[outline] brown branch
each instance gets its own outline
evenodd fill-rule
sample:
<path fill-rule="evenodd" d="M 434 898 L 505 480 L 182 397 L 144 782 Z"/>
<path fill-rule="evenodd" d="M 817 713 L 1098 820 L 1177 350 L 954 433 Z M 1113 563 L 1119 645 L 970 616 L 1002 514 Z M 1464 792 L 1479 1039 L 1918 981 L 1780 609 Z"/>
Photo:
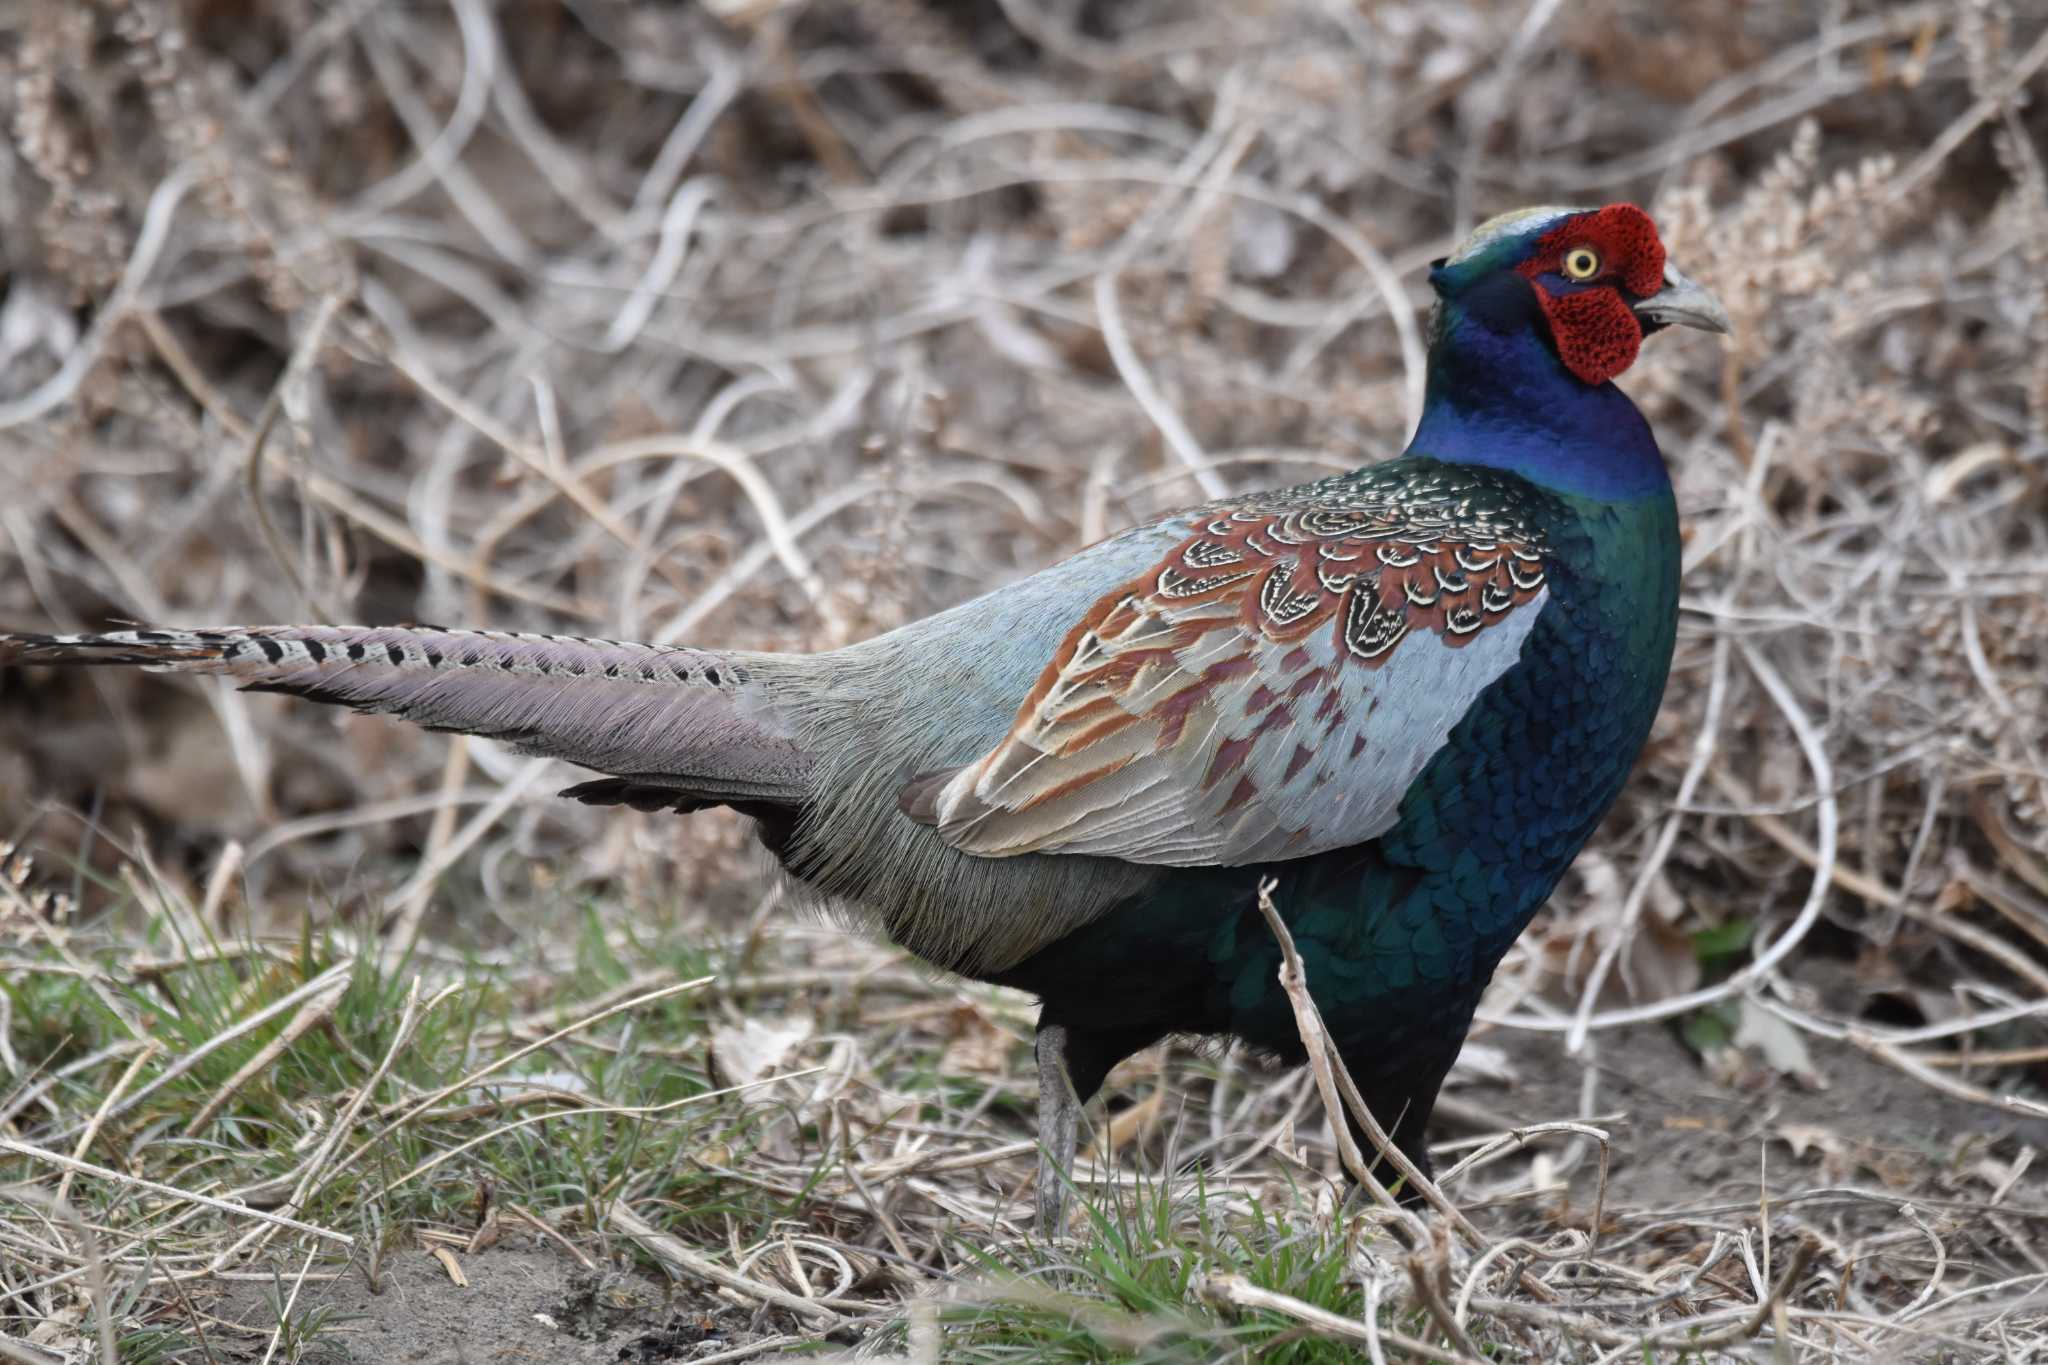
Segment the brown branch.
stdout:
<path fill-rule="evenodd" d="M 1207 1302 L 1256 1311 L 1274 1312 L 1295 1319 L 1314 1334 L 1371 1346 L 1376 1341 L 1425 1359 L 1459 1365 L 1479 1365 L 1483 1358 L 1475 1351 L 1469 1354 L 1445 1349 L 1403 1333 L 1338 1314 L 1281 1292 L 1256 1286 L 1240 1274 L 1220 1274 L 1203 1277 L 1195 1286 L 1197 1296 Z"/>
<path fill-rule="evenodd" d="M 1406 1268 L 1417 1299 L 1438 1327 L 1460 1352 L 1476 1358 L 1482 1354 L 1453 1312 L 1444 1296 L 1439 1280 L 1447 1272 L 1448 1248 L 1440 1234 L 1427 1249 L 1415 1251 L 1406 1258 Z"/>
<path fill-rule="evenodd" d="M 1391 1139 L 1367 1105 L 1331 1041 L 1307 985 L 1304 965 L 1291 935 L 1272 900 L 1274 880 L 1267 877 L 1257 888 L 1258 907 L 1282 950 L 1279 980 L 1288 997 L 1346 1170 L 1384 1206 L 1402 1214 L 1405 1226 L 1420 1245 L 1419 1228 L 1412 1213 L 1402 1209 L 1383 1183 L 1368 1169 L 1344 1119 L 1347 1108 L 1374 1144 L 1379 1157 L 1392 1168 L 1474 1247 L 1485 1247 L 1487 1240 Z"/>

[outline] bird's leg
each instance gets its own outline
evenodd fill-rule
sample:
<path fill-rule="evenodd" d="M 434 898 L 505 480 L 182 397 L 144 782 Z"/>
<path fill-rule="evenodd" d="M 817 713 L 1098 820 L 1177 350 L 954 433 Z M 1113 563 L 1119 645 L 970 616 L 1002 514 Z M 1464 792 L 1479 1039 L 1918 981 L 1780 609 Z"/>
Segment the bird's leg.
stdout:
<path fill-rule="evenodd" d="M 1342 1057 L 1369 1111 L 1395 1147 L 1408 1157 L 1425 1178 L 1433 1178 L 1433 1165 L 1427 1143 L 1427 1128 L 1442 1085 L 1465 1035 L 1462 1020 L 1446 1046 L 1405 1048 L 1391 1067 L 1383 1047 L 1342 1048 Z M 1402 1204 L 1416 1208 L 1425 1202 L 1419 1190 L 1404 1182 L 1391 1161 L 1383 1159 L 1368 1132 L 1354 1119 L 1350 1119 L 1352 1134 L 1374 1176 L 1389 1186 L 1399 1185 L 1397 1196 Z"/>
<path fill-rule="evenodd" d="M 1041 1152 L 1037 1180 L 1037 1222 L 1041 1236 L 1050 1237 L 1064 1230 L 1066 1193 L 1076 1151 L 1082 1105 L 1100 1089 L 1110 1069 L 1119 1061 L 1158 1040 L 1163 1030 L 1142 1024 L 1114 1031 L 1076 1030 L 1067 1024 L 1046 1022 L 1043 1013 L 1034 1044 L 1039 1076 L 1038 1133 Z"/>
<path fill-rule="evenodd" d="M 1060 1025 L 1041 1025 L 1034 1040 L 1039 1084 L 1037 1119 L 1040 1150 L 1036 1185 L 1037 1225 L 1040 1236 L 1048 1239 L 1064 1229 L 1066 1185 L 1076 1153 L 1081 1103 L 1072 1086 L 1066 1062 L 1069 1030 Z"/>

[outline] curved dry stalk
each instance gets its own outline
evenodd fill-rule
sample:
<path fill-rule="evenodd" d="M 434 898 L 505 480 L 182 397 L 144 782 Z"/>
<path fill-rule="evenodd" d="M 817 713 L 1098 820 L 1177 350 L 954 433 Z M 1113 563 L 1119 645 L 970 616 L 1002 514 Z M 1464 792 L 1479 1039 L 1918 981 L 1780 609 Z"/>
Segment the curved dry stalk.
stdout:
<path fill-rule="evenodd" d="M 1276 883 L 1268 877 L 1257 887 L 1257 906 L 1281 949 L 1280 983 L 1292 1006 L 1332 1133 L 1346 1170 L 1385 1210 L 1394 1215 L 1413 1245 L 1426 1244 L 1426 1231 L 1414 1214 L 1401 1206 L 1366 1163 L 1350 1133 L 1347 1112 L 1371 1138 L 1377 1150 L 1376 1160 L 1383 1160 L 1401 1175 L 1408 1188 L 1415 1190 L 1474 1247 L 1486 1246 L 1486 1239 L 1427 1176 L 1394 1144 L 1359 1095 L 1326 1031 L 1307 984 L 1305 968 L 1291 934 L 1270 895 Z"/>

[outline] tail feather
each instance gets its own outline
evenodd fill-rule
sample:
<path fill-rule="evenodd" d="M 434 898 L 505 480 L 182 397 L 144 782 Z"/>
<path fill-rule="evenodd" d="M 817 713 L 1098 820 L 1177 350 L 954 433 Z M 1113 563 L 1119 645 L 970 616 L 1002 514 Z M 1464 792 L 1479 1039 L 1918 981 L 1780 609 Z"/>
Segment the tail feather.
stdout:
<path fill-rule="evenodd" d="M 127 631 L 78 636 L 0 635 L 0 666 L 119 665 L 226 676 L 248 690 L 278 692 L 402 718 L 430 729 L 478 735 L 650 785 L 793 801 L 805 791 L 812 760 L 793 739 L 747 657 L 719 652 L 595 639 L 426 627 L 307 626 Z"/>

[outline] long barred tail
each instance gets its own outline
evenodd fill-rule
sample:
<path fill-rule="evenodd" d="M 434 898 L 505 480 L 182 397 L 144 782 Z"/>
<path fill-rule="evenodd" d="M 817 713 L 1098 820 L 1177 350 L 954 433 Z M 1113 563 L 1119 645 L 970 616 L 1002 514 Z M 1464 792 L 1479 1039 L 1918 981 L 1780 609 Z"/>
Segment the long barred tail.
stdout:
<path fill-rule="evenodd" d="M 119 665 L 227 676 L 247 690 L 277 692 L 399 717 L 423 727 L 500 739 L 527 753 L 554 757 L 698 800 L 797 800 L 805 791 L 811 760 L 793 741 L 750 657 L 678 647 L 557 636 L 423 627 L 269 626 L 194 630 L 139 630 L 72 636 L 0 634 L 0 666 Z"/>

